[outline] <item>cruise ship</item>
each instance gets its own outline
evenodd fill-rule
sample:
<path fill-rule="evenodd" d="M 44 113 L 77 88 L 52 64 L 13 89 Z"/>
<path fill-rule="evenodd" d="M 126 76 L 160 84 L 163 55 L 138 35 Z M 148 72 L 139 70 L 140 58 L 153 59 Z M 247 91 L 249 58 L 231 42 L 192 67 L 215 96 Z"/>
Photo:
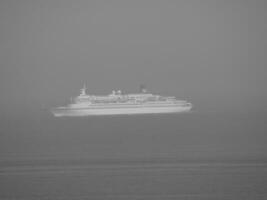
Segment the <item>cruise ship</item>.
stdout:
<path fill-rule="evenodd" d="M 111 115 L 134 114 L 141 114 L 164 113 L 170 113 L 187 112 L 191 110 L 192 106 L 190 102 L 183 100 L 177 100 L 176 97 L 156 95 L 151 93 L 146 90 L 144 86 L 140 87 L 140 93 L 123 94 L 120 90 L 116 91 L 112 91 L 112 93 L 108 95 L 101 96 L 97 95 L 90 95 L 86 94 L 86 85 L 80 90 L 80 95 L 74 98 L 69 105 L 62 107 L 58 107 L 50 109 L 54 116 L 58 117 L 65 116 L 78 116 L 101 115 Z"/>

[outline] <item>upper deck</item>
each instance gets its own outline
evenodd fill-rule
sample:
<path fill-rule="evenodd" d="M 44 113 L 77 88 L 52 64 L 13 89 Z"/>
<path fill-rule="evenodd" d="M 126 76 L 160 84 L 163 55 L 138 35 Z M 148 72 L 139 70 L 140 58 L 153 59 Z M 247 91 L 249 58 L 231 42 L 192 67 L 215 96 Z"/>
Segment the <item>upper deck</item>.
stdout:
<path fill-rule="evenodd" d="M 144 90 L 140 93 L 123 94 L 120 90 L 116 91 L 112 91 L 112 93 L 108 95 L 87 95 L 86 92 L 86 87 L 84 86 L 80 91 L 80 95 L 75 98 L 74 97 L 74 102 L 71 103 L 76 104 L 104 104 L 135 104 L 182 104 L 187 103 L 187 101 L 179 100 L 176 99 L 176 97 L 170 96 L 166 96 L 166 97 L 149 93 L 145 90 Z"/>

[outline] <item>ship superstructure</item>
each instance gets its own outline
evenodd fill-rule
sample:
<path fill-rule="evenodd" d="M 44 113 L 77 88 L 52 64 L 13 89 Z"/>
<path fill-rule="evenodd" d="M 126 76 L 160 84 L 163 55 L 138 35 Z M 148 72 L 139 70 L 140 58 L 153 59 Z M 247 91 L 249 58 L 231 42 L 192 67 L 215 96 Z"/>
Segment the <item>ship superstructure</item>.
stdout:
<path fill-rule="evenodd" d="M 80 95 L 73 99 L 73 101 L 68 105 L 64 107 L 58 107 L 51 110 L 54 116 L 76 116 L 99 115 L 105 115 L 128 114 L 137 114 L 160 113 L 187 112 L 191 110 L 192 104 L 184 100 L 178 100 L 174 97 L 170 96 L 166 97 L 150 93 L 142 86 L 139 93 L 123 94 L 120 90 L 116 91 L 112 91 L 112 94 L 102 96 L 98 95 L 90 95 L 86 94 L 86 85 L 80 90 Z"/>

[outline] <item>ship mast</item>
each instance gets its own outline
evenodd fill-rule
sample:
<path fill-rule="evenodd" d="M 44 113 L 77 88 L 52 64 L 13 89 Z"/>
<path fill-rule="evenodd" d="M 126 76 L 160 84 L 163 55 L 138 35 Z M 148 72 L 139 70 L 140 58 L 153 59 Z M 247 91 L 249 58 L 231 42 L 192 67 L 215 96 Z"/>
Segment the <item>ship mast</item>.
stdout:
<path fill-rule="evenodd" d="M 80 90 L 81 92 L 80 96 L 81 95 L 86 95 L 86 88 L 87 90 L 85 83 L 84 84 L 84 85 L 82 89 Z"/>

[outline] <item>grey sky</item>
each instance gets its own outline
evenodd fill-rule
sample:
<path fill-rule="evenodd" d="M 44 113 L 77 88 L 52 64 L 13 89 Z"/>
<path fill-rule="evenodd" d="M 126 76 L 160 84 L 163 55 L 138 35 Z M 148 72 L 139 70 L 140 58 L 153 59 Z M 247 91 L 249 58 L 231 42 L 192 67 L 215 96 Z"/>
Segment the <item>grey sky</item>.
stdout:
<path fill-rule="evenodd" d="M 95 1 L 81 0 L 72 1 L 68 0 L 1 0 L 0 6 L 0 110 L 7 114 L 19 109 L 23 110 L 34 109 L 44 105 L 48 107 L 60 104 L 66 104 L 70 97 L 76 95 L 83 82 L 87 83 L 89 93 L 105 94 L 114 89 L 121 89 L 127 92 L 136 91 L 140 84 L 146 84 L 151 91 L 165 95 L 173 95 L 190 100 L 200 109 L 207 109 L 212 110 L 237 107 L 239 109 L 262 109 L 267 99 L 267 82 L 266 55 L 265 48 L 267 44 L 266 33 L 266 4 L 264 0 L 249 1 L 245 0 L 183 0 L 179 1 L 139 0 L 132 1 L 124 0 L 105 1 L 99 0 Z"/>

